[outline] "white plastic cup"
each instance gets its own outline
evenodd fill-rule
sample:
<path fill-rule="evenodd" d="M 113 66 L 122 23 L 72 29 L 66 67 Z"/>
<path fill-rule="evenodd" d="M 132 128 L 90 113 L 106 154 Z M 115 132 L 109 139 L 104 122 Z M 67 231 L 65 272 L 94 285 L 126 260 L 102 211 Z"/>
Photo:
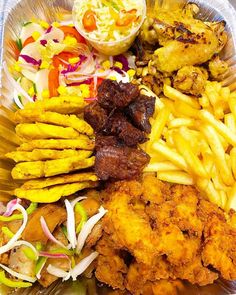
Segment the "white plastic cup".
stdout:
<path fill-rule="evenodd" d="M 146 17 L 146 0 L 142 0 L 143 10 L 143 14 L 139 24 L 136 29 L 131 32 L 131 34 L 119 40 L 115 41 L 100 41 L 97 39 L 88 37 L 88 36 L 84 30 L 79 26 L 75 9 L 75 3 L 72 12 L 74 25 L 80 34 L 96 49 L 101 53 L 107 55 L 118 55 L 127 51 L 131 46 L 139 32 L 140 29 Z M 81 1 L 89 1 L 87 0 L 78 0 Z"/>

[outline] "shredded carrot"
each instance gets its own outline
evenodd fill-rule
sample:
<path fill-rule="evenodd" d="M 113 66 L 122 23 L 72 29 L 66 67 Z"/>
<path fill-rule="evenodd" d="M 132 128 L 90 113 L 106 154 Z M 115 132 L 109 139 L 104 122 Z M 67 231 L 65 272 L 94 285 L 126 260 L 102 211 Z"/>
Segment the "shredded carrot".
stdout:
<path fill-rule="evenodd" d="M 32 36 L 28 38 L 24 41 L 23 46 L 23 48 L 29 44 L 36 42 L 35 41 L 33 37 Z"/>
<path fill-rule="evenodd" d="M 50 97 L 57 97 L 59 94 L 57 88 L 58 90 L 59 84 L 59 71 L 56 67 L 55 69 L 50 70 L 48 79 L 49 81 L 49 91 Z"/>

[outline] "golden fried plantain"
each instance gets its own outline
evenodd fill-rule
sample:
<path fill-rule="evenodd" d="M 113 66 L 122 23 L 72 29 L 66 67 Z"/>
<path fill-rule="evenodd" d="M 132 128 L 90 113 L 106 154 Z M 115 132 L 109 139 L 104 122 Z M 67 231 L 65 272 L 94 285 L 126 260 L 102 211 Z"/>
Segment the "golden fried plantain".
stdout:
<path fill-rule="evenodd" d="M 19 151 L 14 151 L 6 154 L 5 156 L 15 161 L 16 163 L 19 162 L 38 161 L 47 160 L 62 159 L 75 156 L 80 158 L 83 159 L 87 158 L 91 156 L 93 152 L 92 151 L 80 150 L 76 150 L 68 149 L 62 150 L 42 149 L 36 149 L 31 152 Z"/>
<path fill-rule="evenodd" d="M 93 150 L 95 146 L 95 142 L 84 135 L 80 135 L 79 138 L 75 139 L 67 139 L 63 140 L 63 139 L 35 140 L 25 143 L 21 144 L 21 146 L 16 150 L 23 151 L 31 151 L 35 149 L 55 149 L 59 150 L 68 149 L 76 149 Z"/>
<path fill-rule="evenodd" d="M 63 114 L 79 113 L 83 111 L 83 110 L 86 105 L 84 98 L 76 96 L 61 96 L 59 97 L 53 97 L 49 99 L 39 100 L 33 103 L 29 103 L 25 105 L 25 108 L 28 109 L 32 110 L 39 109 L 42 111 L 48 111 L 57 112 Z"/>
<path fill-rule="evenodd" d="M 22 198 L 27 199 L 33 202 L 42 203 L 51 203 L 56 202 L 62 197 L 68 196 L 86 188 L 93 188 L 97 186 L 99 182 L 89 181 L 87 182 L 79 182 L 70 184 L 66 184 L 58 185 L 46 188 L 40 189 L 26 190 L 21 188 L 15 189 L 14 193 L 18 198 Z"/>
<path fill-rule="evenodd" d="M 71 127 L 64 127 L 47 124 L 41 123 L 30 124 L 28 123 L 23 123 L 25 124 L 20 124 L 16 126 L 16 133 L 19 137 L 27 140 L 38 139 L 54 139 L 52 138 L 59 139 L 72 139 L 77 138 L 83 135 L 81 135 Z"/>
<path fill-rule="evenodd" d="M 43 216 L 47 224 L 50 231 L 53 232 L 56 227 L 57 226 L 61 224 L 65 221 L 67 217 L 65 209 L 57 205 L 53 204 L 47 204 L 47 205 L 40 207 L 34 212 L 30 216 L 29 220 L 23 233 L 22 236 L 23 239 L 30 242 L 36 242 L 38 241 L 43 243 L 45 245 L 48 239 L 44 232 L 43 231 L 41 226 L 40 221 L 41 216 Z"/>
<path fill-rule="evenodd" d="M 15 114 L 15 118 L 16 122 L 21 123 L 28 123 L 39 122 L 44 123 L 53 124 L 66 127 L 71 127 L 78 131 L 78 132 L 89 135 L 89 136 L 93 135 L 93 128 L 86 122 L 82 119 L 79 118 L 75 115 L 65 115 L 53 112 L 44 112 L 44 113 L 37 109 L 30 110 L 24 109 L 20 110 L 18 110 Z"/>
<path fill-rule="evenodd" d="M 69 158 L 53 160 L 46 161 L 26 162 L 20 163 L 15 166 L 12 171 L 12 175 L 13 179 L 31 179 L 45 177 L 68 173 L 74 171 L 90 167 L 94 165 L 95 161 L 95 157 L 91 157 L 87 159 L 80 159 L 80 157 L 69 157 Z"/>
<path fill-rule="evenodd" d="M 82 173 L 72 174 L 62 175 L 54 177 L 38 179 L 25 182 L 21 187 L 21 189 L 26 189 L 24 190 L 33 189 L 41 189 L 47 187 L 61 184 L 65 184 L 78 182 L 93 181 L 97 181 L 98 177 L 92 172 L 87 172 L 89 173 Z"/>

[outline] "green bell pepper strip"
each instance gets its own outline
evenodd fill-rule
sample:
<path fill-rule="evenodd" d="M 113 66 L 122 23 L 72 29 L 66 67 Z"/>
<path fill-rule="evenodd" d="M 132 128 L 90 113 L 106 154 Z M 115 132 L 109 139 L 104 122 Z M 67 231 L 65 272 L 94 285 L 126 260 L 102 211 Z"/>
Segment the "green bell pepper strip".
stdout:
<path fill-rule="evenodd" d="M 36 261 L 37 259 L 37 257 L 35 253 L 31 248 L 27 247 L 28 248 L 23 249 L 23 252 L 26 257 L 31 260 Z"/>
<path fill-rule="evenodd" d="M 79 213 L 81 216 L 81 220 L 79 224 L 76 229 L 76 233 L 79 233 L 81 230 L 83 226 L 86 222 L 88 218 L 87 215 L 87 214 L 83 206 L 79 203 L 77 203 L 75 207 L 75 211 Z"/>
<path fill-rule="evenodd" d="M 7 227 L 2 227 L 1 229 L 4 234 L 9 238 L 11 239 L 14 235 L 14 233 Z"/>
<path fill-rule="evenodd" d="M 23 219 L 23 215 L 21 214 L 15 214 L 13 215 L 8 217 L 6 216 L 0 216 L 0 221 L 4 222 L 8 222 L 16 220 L 20 220 Z M 27 207 L 26 211 L 29 216 L 31 214 L 37 209 L 38 203 L 34 203 L 32 202 L 28 208 Z"/>
<path fill-rule="evenodd" d="M 5 273 L 4 271 L 0 271 L 0 283 L 1 283 L 9 287 L 14 288 L 27 288 L 32 286 L 32 284 L 27 282 L 22 282 L 10 280 L 11 279 L 6 278 Z"/>
<path fill-rule="evenodd" d="M 35 268 L 35 274 L 39 274 L 38 273 L 42 267 L 45 262 L 46 262 L 48 258 L 46 257 L 40 257 L 37 262 Z"/>

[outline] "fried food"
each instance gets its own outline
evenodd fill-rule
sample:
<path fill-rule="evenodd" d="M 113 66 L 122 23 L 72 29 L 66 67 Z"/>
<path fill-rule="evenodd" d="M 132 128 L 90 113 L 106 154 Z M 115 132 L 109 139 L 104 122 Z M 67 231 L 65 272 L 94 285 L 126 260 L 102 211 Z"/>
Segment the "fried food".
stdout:
<path fill-rule="evenodd" d="M 146 174 L 141 182 L 133 181 L 124 181 L 111 184 L 102 192 L 101 197 L 108 212 L 103 220 L 104 233 L 96 248 L 100 254 L 95 274 L 99 280 L 122 291 L 126 289 L 132 294 L 138 295 L 145 294 L 144 290 L 149 290 L 151 294 L 156 294 L 153 290 L 154 286 L 161 280 L 173 280 L 177 279 L 186 280 L 193 284 L 204 285 L 213 283 L 219 275 L 228 280 L 236 280 L 235 249 L 234 245 L 236 241 L 235 226 L 236 213 L 233 211 L 228 215 L 217 206 L 203 199 L 193 186 L 171 185 L 159 181 L 155 176 Z M 112 275 L 108 275 L 112 271 Z"/>
<path fill-rule="evenodd" d="M 30 216 L 29 220 L 23 233 L 22 236 L 23 239 L 30 242 L 40 242 L 44 244 L 46 244 L 48 240 L 48 238 L 43 231 L 41 225 L 40 220 L 41 216 L 43 216 L 45 220 L 50 231 L 51 232 L 53 232 L 57 226 L 65 222 L 66 218 L 66 210 L 60 206 L 53 204 L 46 204 L 41 207 L 37 208 Z"/>
<path fill-rule="evenodd" d="M 90 157 L 92 155 L 92 151 L 80 150 L 76 150 L 68 149 L 62 150 L 42 149 L 34 149 L 34 150 L 30 152 L 24 151 L 14 151 L 6 154 L 5 156 L 10 159 L 14 160 L 16 163 L 21 162 L 40 161 L 45 160 L 49 160 L 62 159 L 70 157 L 77 157 L 83 159 Z"/>
<path fill-rule="evenodd" d="M 86 134 L 90 136 L 93 135 L 93 130 L 91 126 L 83 120 L 79 118 L 75 115 L 65 115 L 54 112 L 42 112 L 41 110 L 35 109 L 31 110 L 23 109 L 22 110 L 18 110 L 15 114 L 15 121 L 18 123 L 29 123 L 38 122 L 43 123 L 52 124 L 65 127 L 71 127 L 78 131 L 79 133 Z"/>
<path fill-rule="evenodd" d="M 48 111 L 52 112 L 56 112 L 62 114 L 81 113 L 86 105 L 86 102 L 85 102 L 83 97 L 65 96 L 61 96 L 57 97 L 53 97 L 49 99 L 39 100 L 35 102 L 26 104 L 24 109 L 31 110 L 39 110 L 43 112 Z"/>
<path fill-rule="evenodd" d="M 87 173 L 67 174 L 54 177 L 44 178 L 39 179 L 35 180 L 31 180 L 24 183 L 21 187 L 21 189 L 29 190 L 36 189 L 40 189 L 52 186 L 61 184 L 65 184 L 79 182 L 94 181 L 98 181 L 98 177 L 92 172 Z"/>
<path fill-rule="evenodd" d="M 19 198 L 21 198 L 29 200 L 33 202 L 44 203 L 52 203 L 57 202 L 60 198 L 64 197 L 69 196 L 81 190 L 88 188 L 93 188 L 97 186 L 99 182 L 89 181 L 86 181 L 82 182 L 78 182 L 66 184 L 57 185 L 44 188 L 40 189 L 25 189 L 21 188 L 15 189 L 14 194 Z"/>
<path fill-rule="evenodd" d="M 13 179 L 31 179 L 45 177 L 68 173 L 74 171 L 87 168 L 93 166 L 95 162 L 95 157 L 91 157 L 87 159 L 83 159 L 76 157 L 71 157 L 63 159 L 51 160 L 43 162 L 44 161 L 29 162 L 19 163 L 14 167 L 12 171 L 12 175 Z"/>
<path fill-rule="evenodd" d="M 35 149 L 54 149 L 58 150 L 71 149 L 82 149 L 91 151 L 94 149 L 95 143 L 95 142 L 84 135 L 83 134 L 81 139 L 80 137 L 82 136 L 80 134 L 79 138 L 75 139 L 65 139 L 67 140 L 59 139 L 51 139 L 45 140 L 41 139 L 37 140 L 33 140 L 29 142 L 21 144 L 19 148 L 16 150 L 21 151 L 31 151 Z"/>
<path fill-rule="evenodd" d="M 41 123 L 29 124 L 31 123 L 24 123 L 22 124 L 18 124 L 16 127 L 16 133 L 19 137 L 24 139 L 24 140 L 45 139 L 75 139 L 79 137 L 83 138 L 83 135 L 81 135 L 71 127 L 64 127 L 47 124 Z"/>

